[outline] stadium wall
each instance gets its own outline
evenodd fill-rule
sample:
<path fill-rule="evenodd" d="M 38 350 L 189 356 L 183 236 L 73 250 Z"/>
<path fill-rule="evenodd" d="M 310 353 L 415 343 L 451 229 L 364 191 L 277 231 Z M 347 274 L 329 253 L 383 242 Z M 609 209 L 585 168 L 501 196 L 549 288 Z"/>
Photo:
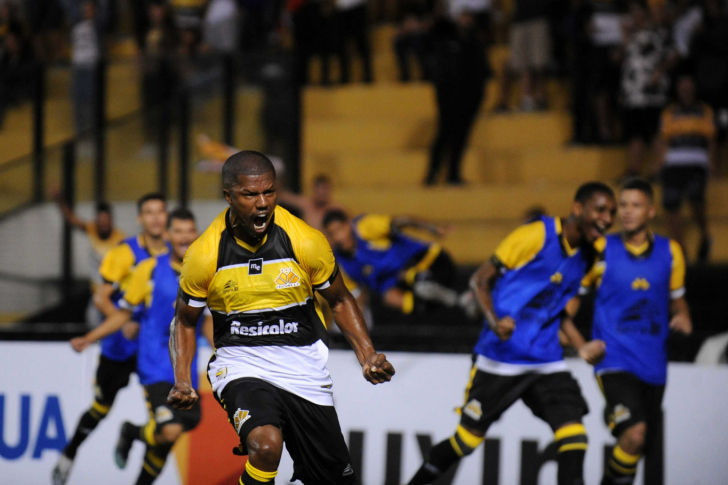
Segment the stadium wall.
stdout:
<path fill-rule="evenodd" d="M 420 464 L 423 450 L 451 434 L 459 418 L 453 410 L 462 403 L 463 393 L 469 374 L 470 360 L 468 355 L 405 353 L 392 353 L 388 356 L 398 371 L 392 383 L 374 387 L 362 380 L 360 368 L 351 352 L 331 351 L 329 366 L 334 378 L 336 403 L 343 430 L 351 448 L 353 465 L 360 468 L 362 485 L 394 485 L 407 480 Z M 50 482 L 50 471 L 83 410 L 89 405 L 93 395 L 92 383 L 98 352 L 95 348 L 78 355 L 66 343 L 0 342 L 0 364 L 4 371 L 0 377 L 0 483 L 43 484 Z M 716 485 L 728 478 L 728 462 L 722 458 L 728 446 L 728 420 L 724 419 L 724 403 L 728 401 L 728 368 L 671 363 L 668 388 L 665 396 L 664 459 L 657 465 L 663 466 L 667 485 Z M 488 444 L 461 464 L 452 485 L 555 485 L 556 463 L 549 460 L 553 452 L 551 431 L 519 402 L 490 430 Z M 230 452 L 237 439 L 224 414 L 206 388 L 202 387 L 203 422 L 179 444 L 157 483 L 161 485 L 234 484 L 245 463 Z M 141 466 L 142 446 L 136 443 L 125 471 L 115 468 L 112 453 L 121 421 L 146 421 L 146 408 L 136 379 L 121 393 L 111 413 L 81 448 L 68 485 L 97 482 L 99 476 L 109 485 L 133 483 Z M 585 421 L 591 439 L 586 463 L 587 485 L 598 484 L 603 468 L 604 450 L 613 441 L 603 422 L 603 401 L 589 367 L 580 361 L 568 361 L 592 409 Z M 287 483 L 293 469 L 287 455 L 282 462 L 278 482 Z M 209 356 L 209 348 L 200 351 Z"/>

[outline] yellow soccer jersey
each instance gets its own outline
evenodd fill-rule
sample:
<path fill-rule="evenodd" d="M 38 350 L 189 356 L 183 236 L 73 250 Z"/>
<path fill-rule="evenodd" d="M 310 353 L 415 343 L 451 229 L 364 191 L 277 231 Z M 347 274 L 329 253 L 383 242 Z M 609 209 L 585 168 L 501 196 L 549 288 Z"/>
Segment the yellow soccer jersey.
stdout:
<path fill-rule="evenodd" d="M 163 251 L 156 253 L 150 253 L 144 244 L 144 240 L 140 235 L 135 238 L 130 238 L 117 245 L 107 252 L 102 261 L 99 269 L 99 273 L 104 282 L 112 284 L 119 290 L 124 291 L 128 282 L 129 277 L 134 267 L 140 262 L 150 257 L 166 253 L 168 250 L 167 246 Z"/>
<path fill-rule="evenodd" d="M 331 380 L 325 365 L 327 352 L 324 320 L 314 296 L 314 290 L 326 289 L 337 278 L 338 270 L 332 251 L 324 236 L 281 207 L 276 207 L 268 234 L 258 246 L 252 247 L 235 238 L 229 226 L 228 209 L 220 214 L 190 248 L 184 259 L 180 281 L 180 297 L 193 307 L 208 306 L 213 316 L 216 354 L 208 369 L 214 392 L 219 392 L 229 380 L 241 377 L 258 377 L 314 402 L 325 405 L 331 405 Z"/>
<path fill-rule="evenodd" d="M 96 224 L 91 221 L 85 225 L 84 230 L 88 238 L 90 245 L 90 269 L 92 276 L 92 289 L 102 282 L 99 272 L 102 261 L 107 252 L 120 243 L 125 238 L 125 234 L 117 228 L 113 228 L 111 233 L 108 238 L 103 239 L 99 236 Z"/>

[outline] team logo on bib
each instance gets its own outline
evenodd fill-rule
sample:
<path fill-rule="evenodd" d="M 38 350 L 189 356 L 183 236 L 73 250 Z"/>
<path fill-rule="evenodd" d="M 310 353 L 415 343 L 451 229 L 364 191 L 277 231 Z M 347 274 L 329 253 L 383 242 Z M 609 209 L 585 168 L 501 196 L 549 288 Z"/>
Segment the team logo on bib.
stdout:
<path fill-rule="evenodd" d="M 298 275 L 294 272 L 292 268 L 288 267 L 289 268 L 283 268 L 278 276 L 275 281 L 277 289 L 282 289 L 300 286 L 300 279 Z"/>
<path fill-rule="evenodd" d="M 247 420 L 251 418 L 251 416 L 248 410 L 243 410 L 239 408 L 234 415 L 234 425 L 238 434 L 242 426 Z"/>
<path fill-rule="evenodd" d="M 650 287 L 648 280 L 645 278 L 637 278 L 633 281 L 632 285 L 632 289 L 636 291 L 642 290 L 647 291 Z"/>
<path fill-rule="evenodd" d="M 563 275 L 559 272 L 557 272 L 553 274 L 550 279 L 551 282 L 558 285 L 559 283 L 560 285 L 563 280 Z"/>

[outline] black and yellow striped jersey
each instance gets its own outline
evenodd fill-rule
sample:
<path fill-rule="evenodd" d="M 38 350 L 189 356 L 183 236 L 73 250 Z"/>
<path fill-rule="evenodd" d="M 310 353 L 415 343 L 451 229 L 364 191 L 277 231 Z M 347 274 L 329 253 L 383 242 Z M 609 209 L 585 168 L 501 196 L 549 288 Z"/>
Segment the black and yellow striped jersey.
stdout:
<path fill-rule="evenodd" d="M 683 106 L 679 104 L 670 105 L 662 112 L 660 135 L 667 144 L 667 149 L 664 161 L 666 165 L 692 165 L 707 166 L 709 162 L 709 144 L 716 134 L 713 111 L 707 104 L 699 102 L 691 106 Z"/>
<path fill-rule="evenodd" d="M 332 250 L 323 235 L 281 207 L 277 207 L 268 233 L 257 247 L 252 247 L 235 237 L 230 226 L 229 209 L 220 214 L 188 251 L 184 259 L 180 283 L 180 296 L 190 305 L 196 307 L 207 305 L 213 314 L 215 347 L 219 349 L 226 347 L 309 346 L 320 340 L 326 342 L 324 319 L 313 291 L 327 288 L 339 274 Z"/>

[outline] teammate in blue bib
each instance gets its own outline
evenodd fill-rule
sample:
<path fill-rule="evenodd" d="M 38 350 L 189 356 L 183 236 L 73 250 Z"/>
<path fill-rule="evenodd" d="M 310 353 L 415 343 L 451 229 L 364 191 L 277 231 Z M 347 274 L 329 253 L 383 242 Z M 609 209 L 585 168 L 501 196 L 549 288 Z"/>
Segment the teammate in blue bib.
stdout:
<path fill-rule="evenodd" d="M 455 278 L 455 266 L 450 256 L 439 244 L 422 241 L 405 234 L 403 230 L 408 227 L 426 230 L 438 238 L 447 232 L 446 228 L 410 217 L 373 214 L 360 215 L 351 220 L 342 210 L 331 210 L 323 218 L 324 231 L 332 246 L 338 264 L 352 280 L 380 296 L 385 304 L 406 314 L 412 313 L 416 308 L 425 307 L 426 302 L 452 307 L 460 305 L 469 310 L 467 303 L 475 305 L 473 300 L 463 298 L 452 288 Z"/>
<path fill-rule="evenodd" d="M 661 430 L 662 404 L 667 374 L 667 339 L 671 329 L 688 335 L 692 330 L 689 309 L 684 297 L 685 260 L 680 245 L 674 241 L 653 233 L 648 226 L 655 214 L 652 186 L 644 180 L 634 179 L 624 184 L 620 190 L 618 214 L 624 231 L 610 236 L 597 242 L 598 260 L 582 283 L 581 295 L 595 290 L 595 303 L 593 321 L 593 340 L 587 344 L 570 323 L 565 323 L 564 330 L 586 360 L 595 365 L 596 376 L 607 402 L 610 427 L 617 440 L 603 478 L 602 485 L 633 484 L 640 456 L 652 452 L 645 444 L 660 442 L 646 437 Z M 602 351 L 589 352 L 588 347 Z"/>
<path fill-rule="evenodd" d="M 166 253 L 169 247 L 165 238 L 165 227 L 167 219 L 166 202 L 161 194 L 146 194 L 137 201 L 138 222 L 142 229 L 140 235 L 125 239 L 106 253 L 99 269 L 99 275 L 102 281 L 96 288 L 93 299 L 95 306 L 107 318 L 118 311 L 117 305 L 135 267 L 144 260 L 156 255 Z M 121 331 L 116 331 L 101 342 L 101 354 L 96 373 L 95 398 L 90 408 L 82 415 L 73 437 L 61 455 L 52 473 L 53 485 L 64 485 L 68 478 L 78 448 L 99 423 L 109 412 L 115 400 L 117 393 L 128 384 L 131 373 L 136 370 L 137 340 L 125 338 Z M 88 335 L 71 340 L 76 351 L 86 347 L 85 340 Z M 140 312 L 132 317 L 138 322 L 142 316 Z"/>
<path fill-rule="evenodd" d="M 123 423 L 115 452 L 116 465 L 124 469 L 133 442 L 138 439 L 146 444 L 144 465 L 137 481 L 138 485 L 152 483 L 159 474 L 174 443 L 184 431 L 188 431 L 196 427 L 201 417 L 199 404 L 188 410 L 178 410 L 167 406 L 166 398 L 174 382 L 174 374 L 168 351 L 170 324 L 174 315 L 174 307 L 178 289 L 182 260 L 187 249 L 198 236 L 193 215 L 189 210 L 181 208 L 171 212 L 168 221 L 168 235 L 172 250 L 168 253 L 144 261 L 135 268 L 131 275 L 119 304 L 120 309 L 84 339 L 86 345 L 118 330 L 141 311 L 143 315 L 137 326 L 139 345 L 137 360 L 137 373 L 144 388 L 150 414 L 150 421 L 144 426 L 136 426 L 128 422 Z M 212 342 L 212 318 L 209 313 L 202 330 Z M 198 379 L 197 372 L 191 374 L 193 386 L 197 389 Z"/>
<path fill-rule="evenodd" d="M 494 256 L 474 274 L 471 283 L 485 317 L 485 325 L 474 351 L 474 362 L 459 425 L 453 436 L 433 447 L 428 457 L 408 485 L 428 485 L 464 457 L 472 453 L 483 441 L 489 426 L 519 399 L 552 428 L 558 447 L 558 485 L 583 485 L 583 462 L 587 445 L 586 431 L 581 421 L 588 409 L 578 384 L 566 367 L 559 342 L 559 331 L 565 306 L 578 291 L 580 283 L 595 258 L 593 245 L 611 225 L 616 205 L 612 190 L 602 183 L 592 182 L 582 185 L 577 191 L 571 215 L 564 219 L 544 216 L 515 230 L 497 248 Z"/>

